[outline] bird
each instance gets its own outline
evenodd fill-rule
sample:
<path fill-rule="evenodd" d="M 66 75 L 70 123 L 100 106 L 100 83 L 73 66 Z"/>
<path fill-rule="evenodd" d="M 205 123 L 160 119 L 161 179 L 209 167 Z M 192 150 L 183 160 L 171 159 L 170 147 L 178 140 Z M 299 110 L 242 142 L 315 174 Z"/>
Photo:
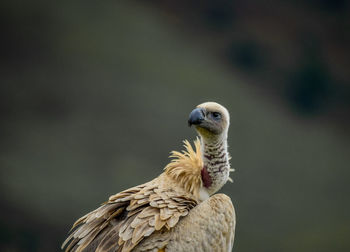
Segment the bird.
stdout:
<path fill-rule="evenodd" d="M 111 196 L 108 200 L 99 207 L 80 218 L 74 223 L 69 235 L 60 248 L 66 251 L 85 252 L 91 251 L 106 252 L 152 251 L 157 252 L 194 251 L 226 251 L 232 251 L 234 240 L 236 221 L 235 209 L 229 196 L 221 193 L 214 194 L 220 190 L 227 181 L 232 181 L 229 175 L 233 170 L 230 165 L 227 141 L 230 118 L 228 110 L 223 106 L 215 102 L 205 102 L 195 107 L 189 115 L 188 125 L 194 127 L 198 135 L 192 146 L 189 141 L 184 140 L 184 151 L 172 151 L 170 156 L 171 160 L 165 167 L 163 173 L 149 182 L 133 187 Z"/>

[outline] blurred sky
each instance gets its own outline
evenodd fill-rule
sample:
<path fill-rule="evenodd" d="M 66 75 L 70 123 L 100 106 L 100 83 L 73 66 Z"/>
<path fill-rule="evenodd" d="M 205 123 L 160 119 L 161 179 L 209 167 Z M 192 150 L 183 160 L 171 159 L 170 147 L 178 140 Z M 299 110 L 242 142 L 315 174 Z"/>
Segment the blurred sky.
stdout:
<path fill-rule="evenodd" d="M 73 221 L 106 200 L 109 195 L 149 180 L 161 173 L 171 150 L 180 150 L 184 139 L 195 140 L 195 131 L 187 126 L 187 116 L 196 105 L 205 101 L 216 101 L 227 107 L 231 114 L 229 140 L 234 183 L 229 183 L 221 190 L 231 197 L 237 211 L 237 225 L 234 252 L 259 251 L 346 251 L 350 249 L 349 164 L 350 160 L 349 123 L 350 99 L 349 50 L 350 36 L 349 3 L 341 0 L 273 1 L 183 1 L 61 1 L 51 2 L 37 0 L 33 1 L 9 1 L 1 3 L 0 78 L 0 251 L 58 251 Z"/>

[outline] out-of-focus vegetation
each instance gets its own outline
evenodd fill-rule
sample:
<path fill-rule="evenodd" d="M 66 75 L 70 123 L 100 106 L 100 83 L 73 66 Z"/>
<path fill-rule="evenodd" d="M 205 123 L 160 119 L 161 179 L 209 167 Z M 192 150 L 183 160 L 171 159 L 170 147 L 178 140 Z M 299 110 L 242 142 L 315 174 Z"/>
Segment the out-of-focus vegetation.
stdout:
<path fill-rule="evenodd" d="M 350 80 L 347 62 L 349 57 L 349 4 L 345 1 L 272 1 L 262 4 L 257 1 L 173 1 L 78 1 L 59 1 L 53 2 L 37 1 L 9 1 L 1 3 L 0 123 L 0 251 L 57 251 L 74 220 L 97 206 L 113 193 L 150 180 L 162 172 L 171 150 L 180 150 L 183 139 L 195 139 L 195 132 L 186 126 L 187 116 L 194 106 L 204 101 L 213 100 L 224 104 L 231 112 L 230 146 L 234 184 L 228 184 L 221 190 L 232 198 L 237 212 L 237 228 L 234 251 L 347 251 L 350 247 L 348 236 L 350 232 L 349 171 L 350 156 L 349 127 Z"/>

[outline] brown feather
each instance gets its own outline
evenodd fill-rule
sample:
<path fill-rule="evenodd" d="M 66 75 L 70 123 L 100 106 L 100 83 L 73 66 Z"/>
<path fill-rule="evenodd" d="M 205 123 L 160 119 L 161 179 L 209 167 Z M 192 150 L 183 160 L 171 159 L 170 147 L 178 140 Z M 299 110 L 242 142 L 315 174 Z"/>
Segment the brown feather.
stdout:
<path fill-rule="evenodd" d="M 161 219 L 159 214 L 158 213 L 155 217 L 155 222 L 154 226 L 156 230 L 160 230 L 165 224 L 166 222 L 162 220 Z"/>
<path fill-rule="evenodd" d="M 132 239 L 132 243 L 137 244 L 141 239 L 144 235 L 148 229 L 152 229 L 151 225 L 150 227 L 147 221 L 145 222 L 143 222 L 137 226 L 135 228 L 133 232 Z"/>

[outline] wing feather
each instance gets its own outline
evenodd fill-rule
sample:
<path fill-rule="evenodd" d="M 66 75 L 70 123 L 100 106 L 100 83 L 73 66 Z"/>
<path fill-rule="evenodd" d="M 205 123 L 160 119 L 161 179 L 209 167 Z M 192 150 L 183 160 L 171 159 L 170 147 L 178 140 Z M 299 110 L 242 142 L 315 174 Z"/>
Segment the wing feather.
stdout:
<path fill-rule="evenodd" d="M 182 192 L 180 193 L 170 189 L 161 189 L 155 181 L 150 182 L 124 191 L 109 198 L 109 200 L 97 209 L 89 213 L 81 218 L 74 224 L 72 232 L 61 247 L 66 247 L 66 251 L 89 251 L 91 249 L 102 252 L 112 251 L 118 251 L 125 252 L 133 249 L 146 237 L 148 237 L 155 232 L 172 228 L 178 223 L 181 217 L 187 215 L 190 209 L 197 205 L 197 201 L 190 195 L 186 195 Z"/>

